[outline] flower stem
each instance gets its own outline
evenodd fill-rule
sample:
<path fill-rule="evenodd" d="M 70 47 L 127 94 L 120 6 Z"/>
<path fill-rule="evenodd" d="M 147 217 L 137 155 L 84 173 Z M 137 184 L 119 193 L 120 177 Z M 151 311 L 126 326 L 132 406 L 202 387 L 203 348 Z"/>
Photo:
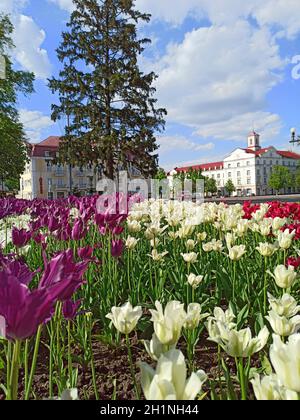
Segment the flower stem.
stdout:
<path fill-rule="evenodd" d="M 129 336 L 130 335 L 126 334 L 126 342 L 128 353 L 128 357 L 130 366 L 131 374 L 134 384 L 135 392 L 137 400 L 140 400 L 140 395 L 138 386 L 136 380 L 134 368 L 132 355 L 130 343 Z"/>
<path fill-rule="evenodd" d="M 18 396 L 18 382 L 19 378 L 20 360 L 21 341 L 17 339 L 14 344 L 13 356 L 12 361 L 10 376 L 10 394 L 8 399 L 13 400 L 17 400 Z"/>
<path fill-rule="evenodd" d="M 31 390 L 34 376 L 36 369 L 37 360 L 39 351 L 40 340 L 43 326 L 39 326 L 36 337 L 34 351 L 31 368 L 28 384 L 27 388 L 25 391 L 25 400 L 29 400 L 31 394 Z"/>

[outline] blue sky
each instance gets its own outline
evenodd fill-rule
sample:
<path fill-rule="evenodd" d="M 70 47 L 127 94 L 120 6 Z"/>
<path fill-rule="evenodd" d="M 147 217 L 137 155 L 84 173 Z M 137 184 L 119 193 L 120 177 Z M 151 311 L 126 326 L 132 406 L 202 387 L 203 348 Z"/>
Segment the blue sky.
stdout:
<path fill-rule="evenodd" d="M 167 169 L 181 165 L 220 160 L 233 149 L 245 146 L 247 133 L 254 128 L 260 133 L 263 146 L 273 145 L 278 148 L 288 148 L 289 130 L 293 125 L 300 131 L 299 95 L 300 91 L 300 68 L 295 67 L 300 60 L 300 1 L 295 0 L 136 0 L 136 7 L 153 15 L 151 23 L 140 28 L 140 33 L 151 38 L 153 42 L 139 62 L 144 71 L 156 71 L 159 76 L 156 86 L 159 104 L 167 108 L 168 112 L 166 132 L 157 139 L 160 146 L 160 164 Z M 20 98 L 19 105 L 21 119 L 30 140 L 36 142 L 50 135 L 59 135 L 63 133 L 63 123 L 54 123 L 49 119 L 51 104 L 57 99 L 48 91 L 46 79 L 59 71 L 60 65 L 57 60 L 55 50 L 59 44 L 61 32 L 64 28 L 72 8 L 72 0 L 1 0 L 0 11 L 10 13 L 16 29 L 14 36 L 15 46 L 14 59 L 16 67 L 36 72 L 35 93 L 29 98 Z"/>

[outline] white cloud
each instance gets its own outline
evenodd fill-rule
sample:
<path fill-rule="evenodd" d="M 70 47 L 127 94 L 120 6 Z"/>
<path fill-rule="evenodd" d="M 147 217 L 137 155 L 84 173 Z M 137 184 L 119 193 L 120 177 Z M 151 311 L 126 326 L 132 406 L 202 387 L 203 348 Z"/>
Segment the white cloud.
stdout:
<path fill-rule="evenodd" d="M 25 133 L 29 141 L 34 143 L 41 141 L 42 130 L 46 129 L 50 127 L 54 124 L 50 117 L 43 115 L 43 113 L 39 111 L 32 111 L 24 109 L 19 110 L 20 120 L 24 126 Z"/>
<path fill-rule="evenodd" d="M 27 4 L 29 0 L 1 0 L 0 11 L 11 15 L 11 19 L 15 29 L 13 35 L 13 40 L 16 47 L 14 51 L 13 50 L 15 60 L 21 65 L 24 70 L 34 72 L 37 78 L 45 79 L 51 75 L 51 66 L 47 51 L 41 47 L 45 39 L 46 35 L 44 30 L 38 27 L 32 17 L 24 15 L 20 12 Z"/>
<path fill-rule="evenodd" d="M 49 1 L 56 4 L 57 5 L 63 10 L 70 12 L 74 9 L 74 4 L 72 0 L 47 0 Z"/>
<path fill-rule="evenodd" d="M 16 59 L 22 66 L 26 70 L 34 72 L 37 78 L 45 79 L 51 75 L 51 65 L 48 56 L 47 51 L 41 47 L 46 37 L 45 31 L 39 28 L 31 17 L 23 15 L 19 15 L 16 19 L 16 25 L 14 35 L 14 42 L 16 47 L 15 54 Z"/>
<path fill-rule="evenodd" d="M 159 150 L 159 154 L 161 155 L 169 153 L 173 151 L 183 150 L 186 151 L 206 151 L 214 149 L 214 144 L 210 142 L 206 144 L 200 144 L 193 142 L 182 136 L 162 136 L 158 138 L 158 143 L 160 147 Z"/>
<path fill-rule="evenodd" d="M 155 69 L 159 76 L 157 83 L 157 91 L 161 105 L 167 107 L 170 121 L 187 125 L 202 133 L 209 131 L 212 137 L 220 138 L 221 133 L 217 127 L 228 126 L 228 121 L 236 122 L 242 120 L 249 125 L 243 129 L 249 130 L 253 125 L 262 126 L 264 121 L 270 126 L 274 123 L 278 128 L 278 116 L 265 114 L 266 100 L 267 93 L 281 81 L 280 72 L 286 63 L 280 58 L 279 49 L 273 38 L 265 28 L 261 30 L 252 28 L 250 24 L 244 21 L 239 21 L 230 26 L 212 26 L 208 28 L 201 28 L 186 34 L 183 43 L 169 45 L 166 55 L 157 62 L 147 64 Z M 237 131 L 232 127 L 232 136 Z"/>
<path fill-rule="evenodd" d="M 205 137 L 213 137 L 222 140 L 231 140 L 238 141 L 245 140 L 250 129 L 254 129 L 261 134 L 261 142 L 265 142 L 274 139 L 279 133 L 282 127 L 282 124 L 279 116 L 268 112 L 258 111 L 235 116 L 227 120 L 213 123 L 203 124 L 196 130 L 196 134 Z"/>
<path fill-rule="evenodd" d="M 28 2 L 28 0 L 1 0 L 0 11 L 1 12 L 9 14 L 15 13 L 19 10 L 26 6 Z"/>
<path fill-rule="evenodd" d="M 234 24 L 238 19 L 242 19 L 246 20 L 250 17 L 254 18 L 259 26 L 274 26 L 283 30 L 284 36 L 290 37 L 296 35 L 300 30 L 300 4 L 299 0 L 136 0 L 136 7 L 144 12 L 151 13 L 154 20 L 161 20 L 174 25 L 180 25 L 189 15 L 196 19 L 208 18 L 214 25 L 224 25 Z M 63 10 L 72 11 L 74 6 L 72 0 L 47 0 L 56 4 Z M 13 0 L 3 0 L 10 3 Z"/>

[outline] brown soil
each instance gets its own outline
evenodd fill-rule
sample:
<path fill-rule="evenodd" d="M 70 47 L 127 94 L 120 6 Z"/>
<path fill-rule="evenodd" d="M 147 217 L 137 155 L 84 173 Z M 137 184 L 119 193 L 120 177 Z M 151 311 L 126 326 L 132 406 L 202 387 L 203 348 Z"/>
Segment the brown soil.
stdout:
<path fill-rule="evenodd" d="M 93 342 L 93 351 L 95 363 L 97 387 L 100 400 L 110 400 L 115 396 L 119 400 L 135 400 L 135 395 L 128 362 L 127 349 L 124 342 L 116 348 L 107 345 L 100 342 Z M 215 344 L 207 341 L 206 337 L 202 337 L 201 341 L 198 345 L 195 352 L 195 361 L 194 370 L 203 369 L 208 375 L 212 381 L 218 377 L 218 365 L 217 348 Z M 38 364 L 33 384 L 33 398 L 38 399 L 44 399 L 49 397 L 48 378 L 48 350 L 44 347 L 40 352 Z M 78 365 L 79 372 L 78 381 L 78 386 L 79 394 L 81 399 L 95 399 L 91 370 L 90 367 L 84 369 Z M 139 382 L 140 372 L 137 362 L 144 361 L 155 366 L 145 351 L 143 345 L 135 338 L 131 339 L 133 359 L 136 366 L 137 381 Z M 235 367 L 233 359 L 223 355 L 226 363 L 230 368 L 233 374 L 235 374 Z M 21 399 L 23 396 L 23 384 L 21 382 L 19 391 Z M 185 349 L 184 344 L 178 346 L 185 354 Z M 0 389 L 0 400 L 4 400 L 4 395 Z M 209 384 L 206 384 L 207 388 L 203 390 L 209 391 Z M 54 385 L 54 392 L 57 393 L 57 389 Z M 211 397 L 207 392 L 207 398 Z"/>

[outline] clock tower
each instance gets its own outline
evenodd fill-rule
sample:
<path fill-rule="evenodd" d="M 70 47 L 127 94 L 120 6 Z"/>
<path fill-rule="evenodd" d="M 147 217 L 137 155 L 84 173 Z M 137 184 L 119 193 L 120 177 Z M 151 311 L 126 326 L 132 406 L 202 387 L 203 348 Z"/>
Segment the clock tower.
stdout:
<path fill-rule="evenodd" d="M 257 151 L 261 149 L 260 142 L 260 135 L 254 131 L 248 135 L 248 149 L 252 150 L 253 151 Z"/>

